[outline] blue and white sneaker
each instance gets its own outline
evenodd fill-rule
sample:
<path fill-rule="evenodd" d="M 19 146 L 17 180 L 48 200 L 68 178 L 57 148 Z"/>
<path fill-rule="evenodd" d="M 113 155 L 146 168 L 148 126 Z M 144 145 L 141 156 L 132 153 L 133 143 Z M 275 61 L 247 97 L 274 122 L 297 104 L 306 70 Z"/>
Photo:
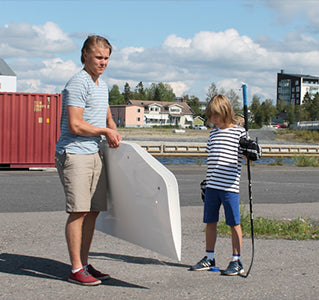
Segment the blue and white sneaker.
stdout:
<path fill-rule="evenodd" d="M 212 260 L 207 258 L 207 256 L 206 256 L 196 264 L 190 267 L 189 270 L 192 271 L 199 271 L 210 270 L 210 266 L 211 267 L 215 266 L 215 259 Z"/>
<path fill-rule="evenodd" d="M 242 263 L 239 261 L 231 261 L 228 266 L 226 270 L 221 271 L 221 275 L 226 275 L 231 276 L 236 275 L 240 275 L 244 273 L 244 269 Z"/>

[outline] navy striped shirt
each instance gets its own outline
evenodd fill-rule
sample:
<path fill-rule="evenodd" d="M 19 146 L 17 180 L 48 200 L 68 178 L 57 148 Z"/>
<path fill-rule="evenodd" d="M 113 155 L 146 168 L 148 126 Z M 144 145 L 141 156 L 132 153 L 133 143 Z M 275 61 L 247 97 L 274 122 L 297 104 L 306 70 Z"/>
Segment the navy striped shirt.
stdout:
<path fill-rule="evenodd" d="M 224 129 L 215 128 L 211 130 L 206 150 L 208 152 L 207 165 L 207 173 L 206 177 L 207 183 L 207 187 L 225 191 L 239 193 L 239 185 L 241 170 L 242 154 L 242 150 L 239 144 L 240 137 L 245 136 L 245 129 L 236 125 L 236 126 Z"/>
<path fill-rule="evenodd" d="M 65 151 L 69 153 L 80 154 L 91 154 L 99 151 L 99 143 L 102 137 L 98 136 L 94 136 L 86 137 L 77 135 L 70 132 L 68 124 L 67 106 L 74 106 L 84 108 L 83 116 L 83 120 L 94 126 L 104 128 L 106 127 L 107 110 L 109 105 L 108 100 L 108 89 L 107 85 L 103 80 L 99 78 L 99 85 L 96 85 L 89 74 L 83 69 L 79 73 L 75 74 L 68 82 L 62 92 L 62 103 L 61 126 L 61 132 L 60 137 L 56 145 L 56 151 L 61 154 Z"/>

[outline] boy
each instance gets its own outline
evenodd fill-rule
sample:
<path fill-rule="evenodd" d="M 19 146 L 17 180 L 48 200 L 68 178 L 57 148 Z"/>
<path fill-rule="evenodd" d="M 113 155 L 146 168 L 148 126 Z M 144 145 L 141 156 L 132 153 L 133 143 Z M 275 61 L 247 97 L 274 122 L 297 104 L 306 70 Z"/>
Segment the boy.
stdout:
<path fill-rule="evenodd" d="M 208 104 L 206 110 L 206 114 L 208 121 L 214 123 L 214 128 L 211 130 L 206 151 L 208 152 L 207 165 L 207 174 L 206 176 L 207 186 L 205 194 L 204 215 L 203 222 L 207 223 L 206 232 L 206 256 L 196 264 L 189 268 L 194 271 L 208 270 L 215 265 L 214 250 L 217 237 L 217 224 L 219 220 L 219 210 L 222 203 L 224 207 L 226 223 L 231 227 L 232 235 L 232 242 L 233 258 L 226 270 L 222 271 L 222 275 L 237 275 L 245 273 L 240 259 L 242 239 L 242 232 L 240 222 L 239 191 L 239 185 L 241 169 L 242 154 L 242 150 L 239 144 L 240 138 L 245 136 L 245 129 L 237 125 L 232 106 L 228 98 L 222 95 L 216 95 Z"/>

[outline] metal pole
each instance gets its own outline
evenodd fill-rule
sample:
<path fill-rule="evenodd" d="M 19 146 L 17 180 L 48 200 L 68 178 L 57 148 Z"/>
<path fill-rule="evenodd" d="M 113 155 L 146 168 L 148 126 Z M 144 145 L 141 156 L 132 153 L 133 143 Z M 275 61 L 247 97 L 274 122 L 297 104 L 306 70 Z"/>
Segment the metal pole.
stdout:
<path fill-rule="evenodd" d="M 253 214 L 252 201 L 253 203 L 252 194 L 251 174 L 250 169 L 250 161 L 248 157 L 247 160 L 247 165 L 248 183 L 249 201 L 250 219 L 251 231 L 252 251 L 251 263 L 247 272 L 245 276 L 244 274 L 243 277 L 247 278 L 252 268 L 254 257 L 254 229 L 253 218 Z M 247 95 L 247 85 L 243 83 L 242 87 L 243 91 L 243 96 L 244 106 L 243 108 L 244 112 L 245 126 L 247 140 L 248 138 L 248 116 Z"/>

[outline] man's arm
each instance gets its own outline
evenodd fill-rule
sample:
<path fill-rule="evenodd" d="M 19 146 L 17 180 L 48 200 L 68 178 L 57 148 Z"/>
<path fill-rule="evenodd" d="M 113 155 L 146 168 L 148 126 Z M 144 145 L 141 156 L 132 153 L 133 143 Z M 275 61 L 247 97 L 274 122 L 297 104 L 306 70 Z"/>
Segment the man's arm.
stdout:
<path fill-rule="evenodd" d="M 69 124 L 69 129 L 71 133 L 82 136 L 94 136 L 103 135 L 106 137 L 110 147 L 114 148 L 119 146 L 119 143 L 122 139 L 116 129 L 116 125 L 113 120 L 111 113 L 110 108 L 108 108 L 107 115 L 107 128 L 102 128 L 94 126 L 83 120 L 83 116 L 84 108 L 73 106 L 68 106 L 67 109 Z"/>

